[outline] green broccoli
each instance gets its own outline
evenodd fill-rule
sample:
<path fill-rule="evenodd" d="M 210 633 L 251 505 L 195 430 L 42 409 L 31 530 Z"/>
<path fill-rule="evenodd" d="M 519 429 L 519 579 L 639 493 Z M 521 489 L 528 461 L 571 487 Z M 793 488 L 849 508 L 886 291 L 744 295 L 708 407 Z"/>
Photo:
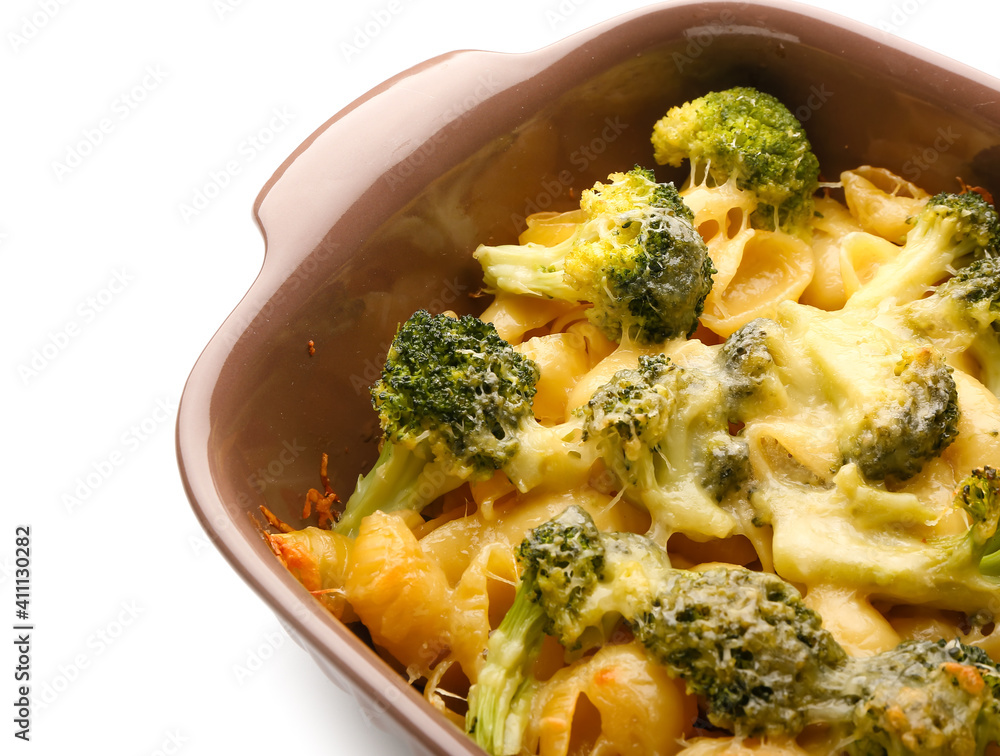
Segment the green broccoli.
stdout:
<path fill-rule="evenodd" d="M 931 344 L 918 345 L 866 320 L 868 315 L 853 311 L 827 312 L 789 301 L 779 306 L 774 319 L 756 319 L 734 332 L 720 348 L 721 376 L 731 420 L 744 423 L 787 407 L 826 406 L 829 431 L 817 427 L 816 433 L 832 432 L 839 456 L 834 462 L 830 474 L 845 464 L 854 462 L 869 481 L 906 480 L 919 472 L 927 461 L 938 456 L 957 436 L 959 410 L 957 386 L 943 355 Z"/>
<path fill-rule="evenodd" d="M 1000 476 L 994 468 L 987 466 L 972 471 L 960 484 L 955 495 L 955 503 L 965 511 L 971 522 L 967 533 L 955 540 L 953 552 L 962 563 L 975 567 L 985 576 L 1000 577 L 1000 533 L 997 526 L 1000 521 Z M 951 547 L 950 539 L 946 539 L 945 543 Z"/>
<path fill-rule="evenodd" d="M 553 635 L 570 650 L 589 632 L 594 645 L 621 621 L 652 658 L 697 696 L 710 722 L 741 737 L 797 735 L 810 725 L 824 725 L 853 756 L 979 754 L 1000 735 L 1000 669 L 980 650 L 957 641 L 904 642 L 895 649 L 868 657 L 850 658 L 791 584 L 774 575 L 737 568 L 713 568 L 700 572 L 673 569 L 665 552 L 646 537 L 633 534 L 601 534 L 583 509 L 572 507 L 527 535 L 518 552 L 523 571 L 513 607 L 489 640 L 485 668 L 471 690 L 467 728 L 491 755 L 520 753 L 530 704 L 540 684 L 531 676 L 531 664 L 545 634 Z"/>
<path fill-rule="evenodd" d="M 725 568 L 698 573 L 679 573 L 660 598 L 651 616 L 633 624 L 637 637 L 654 657 L 704 702 L 710 722 L 741 737 L 795 735 L 811 724 L 827 724 L 852 756 L 980 753 L 1000 735 L 1000 670 L 981 649 L 953 640 L 948 642 L 912 641 L 871 657 L 850 658 L 823 627 L 819 615 L 805 607 L 797 591 L 775 575 Z"/>
<path fill-rule="evenodd" d="M 841 453 L 845 462 L 855 462 L 862 473 L 868 480 L 883 480 L 890 477 L 900 480 L 908 479 L 919 472 L 926 460 L 936 457 L 957 437 L 959 413 L 957 388 L 950 369 L 939 352 L 929 346 L 905 348 L 892 371 L 884 371 L 884 381 L 876 396 L 858 407 L 858 411 L 851 413 L 839 437 Z"/>
<path fill-rule="evenodd" d="M 993 256 L 984 256 L 957 270 L 953 276 L 935 290 L 933 294 L 942 301 L 931 306 L 935 309 L 949 306 L 953 308 L 950 312 L 954 317 L 941 324 L 958 327 L 962 321 L 971 321 L 980 329 L 993 327 L 1000 315 L 1000 259 Z M 916 307 L 919 302 L 914 302 L 912 306 Z"/>
<path fill-rule="evenodd" d="M 583 193 L 580 205 L 585 217 L 570 238 L 551 247 L 531 242 L 523 245 L 480 246 L 474 254 L 482 266 L 487 289 L 592 304 L 587 316 L 610 340 L 630 339 L 647 345 L 690 335 L 696 328 L 715 270 L 705 244 L 692 223 L 692 215 L 672 184 L 657 184 L 651 172 L 637 167 L 629 172 L 612 174 L 605 185 L 600 183 Z"/>
<path fill-rule="evenodd" d="M 695 368 L 682 368 L 663 355 L 653 356 L 641 355 L 636 368 L 619 370 L 610 381 L 597 389 L 587 404 L 577 410 L 583 419 L 584 440 L 594 444 L 606 464 L 624 486 L 626 497 L 646 507 L 653 517 L 654 525 L 668 532 L 679 531 L 701 537 L 725 537 L 733 531 L 734 519 L 719 504 L 726 494 L 739 488 L 747 478 L 748 466 L 746 442 L 729 434 L 728 414 L 722 385 L 711 375 Z"/>
<path fill-rule="evenodd" d="M 743 326 L 729 336 L 723 344 L 720 352 L 721 374 L 731 422 L 743 422 L 767 411 L 785 406 L 787 402 L 787 392 L 780 374 L 780 365 L 787 363 L 782 328 L 776 321 L 765 318 L 756 318 Z"/>
<path fill-rule="evenodd" d="M 794 587 L 774 575 L 735 568 L 715 568 L 702 572 L 674 571 L 660 594 L 653 600 L 651 610 L 631 623 L 637 638 L 671 674 L 685 681 L 688 691 L 703 699 L 711 724 L 732 730 L 740 737 L 797 733 L 812 721 L 817 721 L 828 704 L 830 692 L 825 683 L 826 675 L 844 663 L 847 654 L 822 626 L 820 616 L 805 606 Z"/>
<path fill-rule="evenodd" d="M 643 610 L 630 607 L 628 586 L 634 582 L 642 587 L 665 573 L 671 567 L 665 552 L 652 542 L 632 534 L 601 534 L 586 511 L 574 505 L 528 533 L 516 552 L 522 573 L 512 606 L 488 641 L 485 664 L 470 692 L 466 726 L 479 745 L 495 756 L 519 753 L 532 698 L 538 685 L 531 671 L 545 634 L 555 636 L 566 648 L 579 653 L 588 648 L 600 646 L 610 635 L 622 612 L 630 614 Z M 622 591 L 616 606 L 609 609 L 608 598 L 600 586 L 611 584 Z M 646 593 L 630 591 L 644 602 Z"/>
<path fill-rule="evenodd" d="M 1000 740 L 1000 670 L 982 649 L 956 641 L 905 641 L 895 649 L 867 658 L 854 659 L 839 676 L 843 679 L 843 693 L 849 700 L 858 700 L 838 729 L 845 734 L 843 745 L 850 756 L 943 756 L 963 754 L 982 754 L 987 744 Z"/>
<path fill-rule="evenodd" d="M 360 479 L 334 529 L 341 534 L 355 536 L 361 519 L 373 511 L 420 510 L 430 502 L 467 481 L 488 479 L 498 470 L 504 470 L 518 487 L 527 491 L 553 470 L 582 472 L 590 463 L 573 439 L 574 428 L 568 426 L 544 427 L 533 418 L 532 403 L 539 374 L 538 366 L 500 338 L 493 326 L 472 316 L 453 318 L 420 310 L 399 327 L 388 353 L 383 373 L 370 392 L 384 433 L 382 452 L 370 471 Z"/>
<path fill-rule="evenodd" d="M 1000 258 L 984 255 L 956 271 L 954 275 L 936 288 L 930 296 L 916 300 L 904 306 L 899 313 L 904 324 L 913 330 L 916 336 L 934 343 L 945 353 L 951 355 L 969 354 L 979 367 L 979 378 L 995 395 L 1000 396 Z"/>
<path fill-rule="evenodd" d="M 749 87 L 738 87 L 712 93 L 670 109 L 655 125 L 652 138 L 657 163 L 679 167 L 685 159 L 690 161 L 691 184 L 718 186 L 734 180 L 738 188 L 750 191 L 759 202 L 750 220 L 753 227 L 771 230 L 778 228 L 796 235 L 807 235 L 813 214 L 813 196 L 818 188 L 819 162 L 799 121 L 777 98 Z"/>
<path fill-rule="evenodd" d="M 968 263 L 970 257 L 995 256 L 1000 248 L 1000 220 L 995 209 L 979 193 L 969 192 L 964 194 L 942 193 L 931 197 L 921 212 L 912 219 L 913 224 L 898 255 L 880 266 L 874 276 L 860 287 L 847 301 L 846 308 L 877 311 L 884 302 L 894 301 L 898 306 L 919 299 L 934 285 L 946 277 L 954 268 Z"/>

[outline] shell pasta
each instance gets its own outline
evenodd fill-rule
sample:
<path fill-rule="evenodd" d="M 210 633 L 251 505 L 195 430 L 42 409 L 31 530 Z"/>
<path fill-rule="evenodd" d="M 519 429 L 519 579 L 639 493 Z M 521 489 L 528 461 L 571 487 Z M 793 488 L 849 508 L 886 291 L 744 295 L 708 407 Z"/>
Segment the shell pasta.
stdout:
<path fill-rule="evenodd" d="M 531 215 L 515 244 L 479 248 L 488 302 L 478 318 L 512 359 L 480 383 L 461 376 L 473 393 L 488 394 L 526 364 L 533 371 L 526 419 L 489 422 L 490 443 L 515 444 L 487 464 L 445 462 L 435 423 L 424 419 L 415 435 L 388 425 L 400 412 L 394 392 L 419 379 L 420 362 L 394 384 L 386 375 L 372 392 L 384 428 L 383 457 L 359 488 L 374 484 L 388 450 L 404 446 L 424 475 L 447 480 L 428 500 L 365 511 L 355 531 L 312 527 L 267 535 L 272 548 L 305 588 L 346 624 L 363 625 L 375 651 L 408 678 L 437 709 L 492 753 L 613 756 L 870 753 L 963 753 L 965 733 L 923 720 L 925 708 L 892 710 L 870 733 L 864 723 L 880 716 L 805 719 L 803 724 L 744 725 L 738 706 L 723 711 L 672 656 L 666 665 L 644 632 L 658 602 L 659 578 L 638 579 L 636 566 L 614 585 L 607 556 L 600 579 L 619 603 L 571 644 L 559 628 L 587 613 L 567 604 L 572 621 L 548 608 L 537 643 L 524 651 L 493 736 L 470 701 L 496 686 L 497 650 L 508 635 L 530 572 L 525 545 L 551 521 L 578 507 L 602 534 L 654 544 L 668 570 L 694 576 L 739 571 L 780 578 L 845 660 L 886 660 L 910 643 L 957 641 L 1000 662 L 995 614 L 1000 606 L 1000 535 L 1000 427 L 998 315 L 1000 304 L 1000 226 L 987 196 L 967 189 L 936 197 L 882 167 L 860 165 L 821 187 L 811 153 L 799 151 L 786 173 L 747 174 L 745 155 L 733 165 L 693 124 L 712 104 L 708 97 L 698 110 L 674 109 L 653 129 L 656 162 L 679 166 L 678 148 L 692 167 L 681 186 L 658 184 L 648 168 L 612 175 L 582 193 L 579 209 Z M 755 100 L 736 125 L 758 156 L 770 143 L 758 143 L 756 114 L 768 101 Z M 986 672 L 965 672 L 970 695 L 978 707 L 992 682 Z M 623 608 L 646 590 L 655 598 L 633 617 Z M 449 430 L 447 456 L 472 445 Z M 976 726 L 977 748 L 991 740 L 984 713 Z M 985 216 L 982 227 L 953 229 L 977 212 Z M 686 632 L 683 612 L 665 632 Z M 495 411 L 510 414 L 516 401 L 504 397 Z M 396 339 L 386 367 L 403 348 Z M 732 90 L 740 98 L 756 97 L 752 90 Z"/>

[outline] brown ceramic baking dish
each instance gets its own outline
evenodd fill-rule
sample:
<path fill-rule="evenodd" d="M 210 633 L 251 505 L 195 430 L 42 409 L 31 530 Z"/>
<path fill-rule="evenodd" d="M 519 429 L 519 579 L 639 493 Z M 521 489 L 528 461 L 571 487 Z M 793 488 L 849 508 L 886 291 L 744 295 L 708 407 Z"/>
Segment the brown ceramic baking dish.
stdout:
<path fill-rule="evenodd" d="M 267 244 L 263 267 L 252 287 L 204 350 L 183 391 L 177 429 L 178 457 L 187 495 L 204 528 L 241 576 L 268 602 L 290 633 L 340 686 L 353 692 L 380 725 L 410 740 L 418 754 L 477 754 L 477 748 L 433 710 L 360 639 L 330 616 L 276 561 L 254 525 L 260 504 L 297 526 L 304 492 L 317 485 L 320 454 L 329 453 L 332 487 L 346 495 L 375 458 L 378 427 L 366 394 L 398 324 L 418 308 L 477 312 L 479 275 L 470 253 L 479 242 L 513 241 L 530 211 L 570 208 L 581 191 L 614 170 L 651 164 L 650 127 L 670 106 L 712 90 L 746 83 L 779 96 L 804 122 L 828 179 L 861 163 L 883 165 L 930 190 L 956 189 L 956 177 L 1000 193 L 1000 82 L 947 59 L 845 19 L 785 2 L 709 2 L 672 2 L 633 12 L 530 54 L 459 51 L 426 62 L 382 84 L 326 122 L 284 162 L 261 192 L 253 209 Z"/>

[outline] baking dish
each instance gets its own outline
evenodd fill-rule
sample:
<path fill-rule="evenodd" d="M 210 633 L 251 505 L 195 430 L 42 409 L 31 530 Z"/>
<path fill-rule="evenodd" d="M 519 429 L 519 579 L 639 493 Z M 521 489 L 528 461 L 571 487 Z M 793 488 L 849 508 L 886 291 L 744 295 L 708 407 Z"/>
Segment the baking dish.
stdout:
<path fill-rule="evenodd" d="M 294 526 L 304 524 L 299 517 L 304 492 L 318 484 L 319 455 L 329 453 L 331 484 L 345 496 L 376 456 L 378 428 L 367 394 L 398 323 L 419 307 L 476 313 L 479 270 L 470 253 L 478 243 L 513 242 L 530 212 L 571 208 L 582 190 L 613 171 L 652 163 L 648 132 L 669 106 L 710 91 L 746 83 L 777 95 L 804 122 L 828 180 L 846 168 L 868 163 L 884 166 L 932 191 L 956 188 L 955 177 L 1000 192 L 1000 82 L 960 64 L 850 21 L 788 2 L 705 2 L 659 4 L 606 22 L 536 52 L 518 55 L 465 50 L 435 58 L 380 85 L 323 124 L 275 172 L 253 206 L 267 248 L 260 275 L 203 351 L 187 382 L 179 408 L 176 451 L 190 505 L 220 550 L 336 684 L 354 693 L 376 723 L 410 741 L 418 754 L 479 753 L 475 745 L 441 717 L 357 636 L 327 613 L 276 561 L 256 528 L 261 504 Z"/>

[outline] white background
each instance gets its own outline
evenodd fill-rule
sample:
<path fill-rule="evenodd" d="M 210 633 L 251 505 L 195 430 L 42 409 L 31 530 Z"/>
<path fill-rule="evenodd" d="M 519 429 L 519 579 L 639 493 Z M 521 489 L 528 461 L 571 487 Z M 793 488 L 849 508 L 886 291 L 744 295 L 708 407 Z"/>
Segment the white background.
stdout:
<path fill-rule="evenodd" d="M 243 584 L 202 533 L 183 494 L 173 452 L 174 413 L 187 373 L 211 335 L 252 282 L 263 260 L 263 245 L 249 212 L 256 193 L 289 152 L 330 116 L 385 78 L 435 55 L 459 48 L 527 52 L 647 2 L 632 0 L 510 0 L 482 4 L 465 0 L 178 0 L 174 2 L 6 0 L 0 13 L 0 262 L 0 317 L 3 323 L 2 413 L 4 513 L 0 527 L 0 753 L 65 754 L 396 754 L 409 749 L 370 726 L 351 697 L 339 691 L 285 635 L 265 604 Z M 1000 49 L 994 44 L 1000 9 L 990 0 L 814 0 L 807 5 L 840 12 L 1000 77 Z M 14 529 L 28 523 L 32 534 L 31 669 L 34 700 L 30 744 L 15 739 Z M 212 197 L 192 213 L 199 191 Z"/>

